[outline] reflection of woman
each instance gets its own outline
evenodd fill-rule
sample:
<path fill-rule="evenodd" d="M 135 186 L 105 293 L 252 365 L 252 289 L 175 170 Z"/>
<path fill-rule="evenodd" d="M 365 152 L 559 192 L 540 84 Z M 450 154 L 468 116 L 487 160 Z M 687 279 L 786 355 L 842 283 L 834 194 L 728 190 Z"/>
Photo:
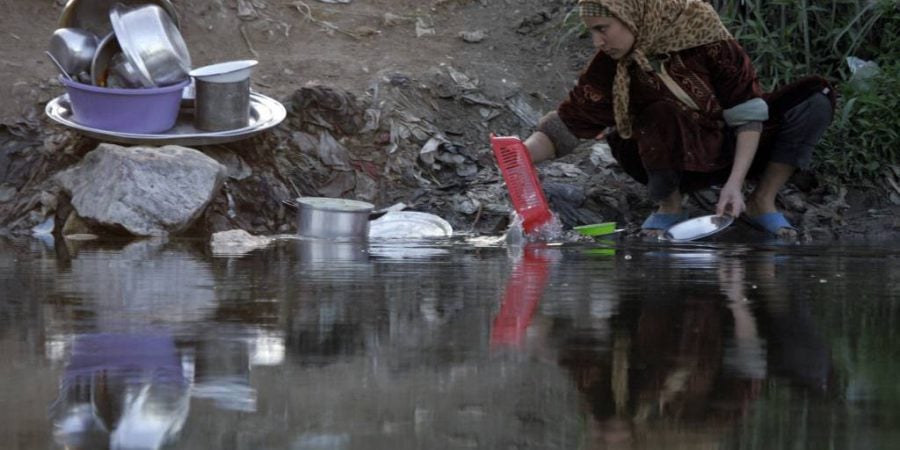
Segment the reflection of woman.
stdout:
<path fill-rule="evenodd" d="M 645 235 L 654 235 L 685 217 L 681 205 L 682 193 L 714 184 L 723 184 L 716 211 L 737 216 L 746 211 L 751 221 L 782 237 L 796 237 L 796 232 L 775 206 L 775 196 L 796 169 L 809 165 L 813 148 L 832 119 L 833 95 L 823 78 L 809 78 L 771 95 L 763 94 L 749 57 L 730 34 L 712 7 L 701 0 L 580 0 L 579 11 L 598 51 L 565 101 L 552 113 L 546 115 L 526 143 L 535 162 L 570 153 L 578 143 L 577 138 L 607 137 L 616 159 L 630 176 L 647 185 L 650 197 L 660 207 L 641 225 Z M 745 205 L 742 189 L 747 174 L 761 175 L 760 181 Z"/>
<path fill-rule="evenodd" d="M 620 283 L 628 288 L 622 292 L 620 310 L 611 320 L 614 336 L 604 352 L 592 350 L 590 343 L 581 341 L 582 333 L 561 339 L 560 363 L 569 369 L 590 408 L 593 440 L 598 449 L 625 445 L 649 448 L 704 445 L 718 442 L 747 412 L 752 402 L 760 397 L 764 379 L 769 375 L 768 366 L 781 367 L 786 364 L 796 370 L 786 373 L 794 380 L 802 380 L 820 373 L 818 367 L 828 363 L 824 344 L 812 330 L 812 325 L 800 304 L 787 308 L 772 308 L 767 305 L 784 300 L 781 296 L 763 297 L 775 283 L 772 279 L 758 280 L 758 284 L 768 286 L 753 292 L 753 300 L 763 305 L 767 313 L 760 315 L 748 307 L 743 260 L 716 261 L 718 268 L 661 270 L 652 280 L 641 278 L 641 283 Z M 699 276 L 705 279 L 719 275 L 720 290 L 711 285 L 686 282 Z M 803 348 L 817 350 L 807 359 L 795 358 Z M 805 337 L 799 342 L 790 341 L 797 336 Z M 815 359 L 816 364 L 807 365 L 809 359 Z M 770 270 L 762 269 L 761 273 L 772 274 Z M 814 372 L 803 371 L 804 365 Z"/>

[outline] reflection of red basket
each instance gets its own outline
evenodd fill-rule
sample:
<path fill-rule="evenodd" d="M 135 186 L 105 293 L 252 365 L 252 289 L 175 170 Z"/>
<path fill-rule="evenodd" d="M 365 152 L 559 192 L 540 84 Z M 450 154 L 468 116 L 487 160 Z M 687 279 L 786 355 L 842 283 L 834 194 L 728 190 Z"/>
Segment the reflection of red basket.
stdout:
<path fill-rule="evenodd" d="M 523 228 L 526 233 L 531 232 L 551 219 L 551 213 L 526 146 L 517 136 L 503 136 L 499 137 L 491 134 L 491 143 L 494 154 L 507 186 L 514 208 L 523 221 Z"/>
<path fill-rule="evenodd" d="M 539 253 L 539 247 L 526 247 L 522 259 L 516 265 L 506 285 L 500 309 L 494 319 L 491 334 L 491 342 L 493 346 L 521 346 L 524 342 L 528 328 L 548 282 L 550 274 L 549 265 L 550 261 L 548 257 Z"/>

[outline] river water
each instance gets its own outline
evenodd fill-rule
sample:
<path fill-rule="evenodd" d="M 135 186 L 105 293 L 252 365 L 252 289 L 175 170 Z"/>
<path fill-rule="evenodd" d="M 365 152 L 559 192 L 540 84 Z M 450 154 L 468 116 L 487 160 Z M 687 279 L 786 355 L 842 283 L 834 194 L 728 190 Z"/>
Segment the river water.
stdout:
<path fill-rule="evenodd" d="M 247 254 L 217 254 L 201 241 L 0 241 L 0 448 L 350 449 L 470 449 L 715 448 L 733 449 L 824 448 L 900 449 L 900 248 L 896 245 L 793 246 L 724 243 L 671 246 L 621 242 L 505 247 L 485 238 L 424 243 L 330 243 L 286 239 Z"/>

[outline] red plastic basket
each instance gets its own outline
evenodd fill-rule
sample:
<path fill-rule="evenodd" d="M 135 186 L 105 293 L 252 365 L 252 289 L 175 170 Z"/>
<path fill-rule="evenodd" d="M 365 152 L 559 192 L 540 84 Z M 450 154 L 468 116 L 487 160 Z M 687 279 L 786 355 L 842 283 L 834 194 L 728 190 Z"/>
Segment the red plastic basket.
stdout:
<path fill-rule="evenodd" d="M 527 147 L 517 136 L 495 136 L 491 134 L 491 141 L 492 150 L 507 186 L 514 208 L 523 221 L 523 228 L 526 233 L 533 231 L 550 220 L 552 215 L 544 195 Z"/>

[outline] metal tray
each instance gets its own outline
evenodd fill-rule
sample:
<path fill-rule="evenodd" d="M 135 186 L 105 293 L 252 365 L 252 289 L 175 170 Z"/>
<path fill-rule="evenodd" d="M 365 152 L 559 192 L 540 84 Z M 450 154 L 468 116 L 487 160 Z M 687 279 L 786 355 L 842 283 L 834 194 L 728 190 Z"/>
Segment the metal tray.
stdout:
<path fill-rule="evenodd" d="M 661 239 L 668 240 L 674 242 L 686 242 L 695 240 L 710 236 L 723 230 L 732 224 L 735 219 L 729 215 L 718 216 L 714 214 L 689 219 L 673 225 L 667 229 Z"/>
<path fill-rule="evenodd" d="M 126 144 L 161 145 L 213 145 L 245 139 L 281 123 L 286 118 L 286 110 L 280 102 L 264 95 L 254 92 L 250 93 L 250 122 L 247 127 L 231 130 L 211 132 L 196 129 L 193 124 L 193 109 L 182 107 L 175 126 L 166 132 L 157 134 L 143 134 L 125 133 L 99 129 L 79 124 L 73 120 L 71 108 L 67 93 L 55 98 L 46 105 L 45 112 L 49 118 L 64 126 L 75 129 L 86 135 L 103 141 Z"/>

